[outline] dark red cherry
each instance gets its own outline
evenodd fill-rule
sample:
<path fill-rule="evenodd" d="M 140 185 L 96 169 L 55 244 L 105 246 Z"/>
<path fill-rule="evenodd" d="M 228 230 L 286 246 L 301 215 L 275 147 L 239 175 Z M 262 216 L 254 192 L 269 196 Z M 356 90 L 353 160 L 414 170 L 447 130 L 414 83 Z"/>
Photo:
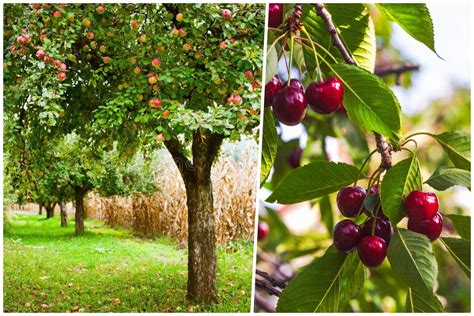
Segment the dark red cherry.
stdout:
<path fill-rule="evenodd" d="M 272 107 L 273 111 L 280 122 L 284 124 L 292 126 L 297 124 L 301 122 L 305 115 L 307 104 L 306 98 L 304 92 L 300 89 L 289 86 L 284 86 L 281 90 L 276 93 L 272 102 Z"/>
<path fill-rule="evenodd" d="M 304 91 L 304 87 L 302 83 L 299 79 L 293 78 L 291 79 L 290 80 L 289 85 L 293 87 L 297 88 Z M 289 84 L 286 82 L 282 85 L 285 86 Z"/>
<path fill-rule="evenodd" d="M 370 268 L 378 267 L 384 260 L 386 256 L 387 249 L 387 245 L 385 241 L 381 238 L 377 236 L 364 236 L 360 241 L 358 245 L 358 251 L 359 257 L 364 265 Z"/>
<path fill-rule="evenodd" d="M 345 252 L 349 252 L 356 248 L 358 243 L 361 236 L 361 230 L 359 226 L 350 220 L 346 219 L 341 221 L 335 225 L 333 232 L 333 241 L 336 248 L 341 251 Z"/>
<path fill-rule="evenodd" d="M 277 28 L 282 24 L 283 20 L 284 7 L 283 4 L 279 3 L 272 3 L 270 4 L 269 5 L 269 17 L 268 26 L 271 28 Z"/>
<path fill-rule="evenodd" d="M 306 90 L 306 94 L 308 101 L 308 103 L 313 110 L 321 114 L 329 114 L 334 112 L 341 107 L 344 94 L 344 87 L 342 83 L 339 79 L 335 77 L 331 77 L 323 82 L 314 82 L 309 85 Z"/>
<path fill-rule="evenodd" d="M 380 217 L 372 217 L 365 222 L 362 227 L 362 236 L 368 236 L 372 235 L 372 230 L 375 220 L 375 228 L 374 235 L 383 238 L 386 243 L 389 243 L 394 232 L 390 222 L 388 219 Z"/>
<path fill-rule="evenodd" d="M 434 216 L 434 217 L 428 220 L 422 221 L 417 221 L 409 218 L 407 227 L 411 231 L 426 235 L 431 241 L 435 240 L 440 236 L 442 229 L 443 223 L 443 219 L 440 213 L 438 211 Z"/>
<path fill-rule="evenodd" d="M 289 164 L 292 168 L 296 168 L 300 167 L 301 163 L 301 157 L 304 149 L 298 148 L 289 153 L 287 157 L 287 160 Z"/>
<path fill-rule="evenodd" d="M 408 218 L 418 222 L 427 220 L 432 219 L 438 210 L 439 205 L 437 196 L 433 193 L 426 192 L 415 190 L 407 196 L 405 200 L 404 205 L 405 212 Z"/>
<path fill-rule="evenodd" d="M 265 86 L 265 92 L 264 96 L 265 100 L 265 106 L 267 107 L 271 106 L 272 101 L 275 94 L 282 89 L 282 84 L 280 79 L 278 75 L 275 75 Z"/>
<path fill-rule="evenodd" d="M 266 222 L 260 221 L 259 220 L 258 227 L 258 232 L 257 237 L 258 241 L 260 241 L 266 239 L 269 233 L 269 226 Z"/>
<path fill-rule="evenodd" d="M 344 216 L 349 217 L 353 217 L 357 215 L 363 203 L 366 193 L 365 189 L 361 187 L 355 186 L 350 187 L 346 187 L 342 189 L 338 192 L 337 199 L 337 204 L 340 211 Z"/>

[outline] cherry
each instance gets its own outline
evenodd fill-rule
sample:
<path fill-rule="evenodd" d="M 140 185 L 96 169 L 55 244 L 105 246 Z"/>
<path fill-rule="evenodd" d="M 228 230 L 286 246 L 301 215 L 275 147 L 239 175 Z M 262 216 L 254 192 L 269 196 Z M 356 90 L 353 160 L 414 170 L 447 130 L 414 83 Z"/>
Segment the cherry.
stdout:
<path fill-rule="evenodd" d="M 283 4 L 274 3 L 270 3 L 272 4 L 269 4 L 269 13 L 268 26 L 271 28 L 277 28 L 282 24 L 283 20 Z"/>
<path fill-rule="evenodd" d="M 436 240 L 440 236 L 442 229 L 443 223 L 443 219 L 440 213 L 437 211 L 433 218 L 423 221 L 417 221 L 410 218 L 407 226 L 409 230 L 425 235 L 432 241 Z"/>
<path fill-rule="evenodd" d="M 307 104 L 306 98 L 304 92 L 297 88 L 290 86 L 286 86 L 276 93 L 273 99 L 272 104 L 273 111 L 280 122 L 284 124 L 292 126 L 297 124 L 301 122 L 305 115 Z"/>
<path fill-rule="evenodd" d="M 297 88 L 304 91 L 304 87 L 301 81 L 298 79 L 292 78 L 294 79 L 290 79 L 289 83 L 289 87 L 290 86 Z M 286 82 L 282 85 L 284 86 L 288 85 L 288 83 Z"/>
<path fill-rule="evenodd" d="M 388 244 L 389 243 L 394 232 L 390 222 L 388 219 L 382 217 L 378 217 L 376 218 L 372 217 L 365 222 L 362 227 L 362 236 L 368 236 L 372 235 L 372 228 L 374 224 L 374 220 L 376 221 L 374 235 L 383 238 L 386 243 Z"/>
<path fill-rule="evenodd" d="M 386 256 L 387 246 L 386 242 L 381 238 L 377 236 L 363 236 L 358 245 L 358 251 L 359 257 L 364 265 L 370 268 L 378 267 L 384 260 Z"/>
<path fill-rule="evenodd" d="M 289 153 L 287 157 L 287 160 L 289 164 L 292 168 L 296 168 L 300 167 L 301 163 L 301 157 L 304 149 L 298 148 Z"/>
<path fill-rule="evenodd" d="M 282 89 L 282 84 L 280 78 L 276 74 L 265 86 L 265 106 L 271 106 L 272 101 L 275 94 Z"/>
<path fill-rule="evenodd" d="M 266 222 L 260 221 L 259 220 L 258 227 L 258 232 L 257 237 L 258 241 L 260 241 L 266 239 L 269 233 L 269 226 Z"/>
<path fill-rule="evenodd" d="M 335 225 L 333 232 L 333 238 L 335 247 L 339 250 L 345 252 L 349 252 L 356 248 L 358 243 L 361 236 L 361 230 L 359 226 L 350 220 L 346 219 L 341 221 Z"/>
<path fill-rule="evenodd" d="M 337 199 L 337 204 L 340 211 L 344 216 L 349 217 L 353 217 L 357 215 L 363 203 L 366 193 L 365 189 L 361 187 L 357 186 L 353 186 L 351 187 L 347 187 L 342 189 L 338 192 Z"/>
<path fill-rule="evenodd" d="M 414 190 L 407 196 L 404 203 L 404 207 L 407 217 L 412 220 L 418 222 L 432 219 L 438 210 L 439 206 L 437 196 L 433 193 L 426 192 Z"/>
<path fill-rule="evenodd" d="M 309 104 L 313 110 L 321 114 L 329 114 L 334 112 L 341 107 L 344 93 L 344 87 L 342 83 L 337 77 L 332 77 L 322 82 L 314 82 L 309 85 L 306 90 L 306 94 L 308 99 Z"/>

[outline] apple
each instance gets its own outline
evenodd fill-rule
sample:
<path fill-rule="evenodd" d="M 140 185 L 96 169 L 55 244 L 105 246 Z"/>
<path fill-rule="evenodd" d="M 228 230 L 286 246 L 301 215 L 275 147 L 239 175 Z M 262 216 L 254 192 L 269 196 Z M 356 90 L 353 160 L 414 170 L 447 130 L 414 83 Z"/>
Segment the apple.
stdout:
<path fill-rule="evenodd" d="M 139 41 L 142 43 L 146 43 L 147 39 L 147 38 L 146 34 L 141 34 L 139 38 Z"/>
<path fill-rule="evenodd" d="M 62 64 L 61 62 L 59 67 L 62 71 L 66 71 L 67 69 L 67 65 L 63 63 Z"/>
<path fill-rule="evenodd" d="M 163 118 L 167 119 L 169 117 L 170 111 L 169 110 L 165 110 L 164 112 L 163 110 Z"/>
<path fill-rule="evenodd" d="M 159 67 L 160 63 L 161 63 L 159 58 L 154 58 L 151 63 L 151 65 L 155 68 Z"/>
<path fill-rule="evenodd" d="M 165 51 L 165 47 L 161 44 L 159 44 L 156 49 L 157 49 L 158 52 L 164 52 Z"/>
<path fill-rule="evenodd" d="M 137 66 L 137 68 L 136 66 L 133 70 L 134 73 L 138 75 L 139 74 L 141 73 L 141 68 Z"/>
<path fill-rule="evenodd" d="M 182 13 L 178 13 L 176 16 L 176 21 L 178 22 L 182 22 L 184 19 L 184 15 Z"/>
<path fill-rule="evenodd" d="M 165 140 L 165 138 L 163 134 L 164 133 L 159 133 L 159 135 L 158 133 L 156 137 L 157 141 L 158 141 L 160 142 Z"/>
<path fill-rule="evenodd" d="M 21 35 L 17 37 L 17 42 L 20 44 L 26 44 L 27 40 L 27 38 L 25 36 Z"/>
<path fill-rule="evenodd" d="M 139 26 L 139 21 L 137 20 L 131 20 L 130 25 L 133 30 L 136 30 Z"/>
<path fill-rule="evenodd" d="M 110 59 L 111 60 L 109 56 L 105 56 L 104 58 L 103 56 L 103 62 L 106 64 L 110 63 Z"/>
<path fill-rule="evenodd" d="M 254 76 L 253 72 L 249 70 L 245 71 L 245 77 L 249 79 L 252 79 Z"/>
<path fill-rule="evenodd" d="M 92 40 L 95 36 L 95 34 L 94 33 L 89 31 L 89 32 L 86 33 L 86 37 L 90 40 Z"/>
<path fill-rule="evenodd" d="M 136 57 L 131 57 L 130 59 L 130 63 L 133 65 L 137 63 L 137 61 Z"/>
<path fill-rule="evenodd" d="M 94 49 L 97 47 L 97 42 L 96 41 L 92 41 L 91 43 L 90 41 L 90 47 Z"/>
<path fill-rule="evenodd" d="M 87 54 L 86 57 L 87 60 L 91 60 L 93 56 L 91 54 Z"/>
<path fill-rule="evenodd" d="M 118 90 L 123 90 L 124 88 L 123 84 L 119 84 L 118 86 Z"/>
<path fill-rule="evenodd" d="M 88 27 L 92 26 L 91 25 L 91 21 L 87 18 L 84 18 L 82 21 L 83 26 Z"/>
<path fill-rule="evenodd" d="M 218 90 L 219 94 L 223 95 L 226 94 L 227 90 L 227 88 L 225 87 L 220 87 Z"/>
<path fill-rule="evenodd" d="M 107 50 L 106 46 L 102 45 L 101 45 L 99 49 L 100 52 L 105 53 Z"/>
<path fill-rule="evenodd" d="M 219 45 L 220 49 L 224 49 L 227 45 L 227 41 L 225 40 L 219 43 Z"/>
<path fill-rule="evenodd" d="M 157 81 L 157 77 L 154 75 L 153 75 L 149 77 L 148 80 L 149 84 L 153 84 L 152 85 L 156 83 Z"/>
<path fill-rule="evenodd" d="M 58 10 L 56 10 L 53 14 L 54 17 L 58 18 L 62 16 L 62 12 Z"/>
<path fill-rule="evenodd" d="M 65 80 L 67 77 L 66 73 L 62 72 L 58 73 L 58 79 L 61 81 Z"/>
<path fill-rule="evenodd" d="M 139 101 L 143 101 L 144 97 L 144 96 L 140 94 L 140 95 L 137 96 L 137 100 Z"/>
<path fill-rule="evenodd" d="M 203 52 L 199 50 L 197 51 L 196 51 L 195 55 L 194 55 L 196 59 L 198 59 L 202 57 L 203 56 Z"/>
<path fill-rule="evenodd" d="M 41 4 L 39 3 L 32 3 L 31 6 L 35 9 L 37 10 L 41 8 Z"/>
<path fill-rule="evenodd" d="M 41 34 L 40 37 L 40 41 L 44 41 L 47 37 L 47 35 L 45 34 Z"/>
<path fill-rule="evenodd" d="M 174 28 L 173 28 L 171 32 L 171 35 L 174 36 L 179 36 L 179 32 L 178 29 Z"/>
<path fill-rule="evenodd" d="M 184 43 L 186 44 L 182 44 L 184 45 L 182 46 L 184 51 L 187 52 L 188 52 L 192 49 L 192 45 L 188 43 Z"/>
<path fill-rule="evenodd" d="M 62 9 L 65 9 L 66 5 L 65 7 L 65 4 L 61 4 L 58 6 Z"/>
<path fill-rule="evenodd" d="M 61 64 L 62 64 L 60 60 L 55 60 L 54 63 L 55 66 L 60 69 L 61 68 Z"/>
<path fill-rule="evenodd" d="M 101 5 L 96 8 L 96 12 L 100 15 L 104 13 L 105 11 L 105 7 Z"/>
<path fill-rule="evenodd" d="M 43 49 L 39 49 L 36 53 L 36 55 L 39 59 L 43 60 L 45 57 L 44 51 Z"/>
<path fill-rule="evenodd" d="M 221 15 L 224 19 L 229 20 L 233 19 L 232 18 L 232 14 L 231 10 L 227 9 L 223 9 L 222 11 L 221 9 Z"/>
<path fill-rule="evenodd" d="M 182 28 L 181 27 L 178 31 L 179 38 L 180 37 L 185 37 L 187 35 L 186 31 Z"/>
<path fill-rule="evenodd" d="M 48 56 L 45 56 L 44 59 L 45 62 L 52 62 L 52 58 Z"/>

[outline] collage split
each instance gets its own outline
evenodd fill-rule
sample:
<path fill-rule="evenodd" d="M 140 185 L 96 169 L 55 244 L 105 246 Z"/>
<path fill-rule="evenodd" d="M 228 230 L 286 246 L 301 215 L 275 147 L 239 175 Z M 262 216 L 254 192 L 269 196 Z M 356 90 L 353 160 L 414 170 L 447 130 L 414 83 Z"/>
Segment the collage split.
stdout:
<path fill-rule="evenodd" d="M 472 4 L 468 2 L 380 3 L 247 2 L 61 3 L 8 3 L 3 3 L 2 107 L 3 227 L 2 301 L 4 313 L 367 313 L 471 312 L 471 117 Z"/>

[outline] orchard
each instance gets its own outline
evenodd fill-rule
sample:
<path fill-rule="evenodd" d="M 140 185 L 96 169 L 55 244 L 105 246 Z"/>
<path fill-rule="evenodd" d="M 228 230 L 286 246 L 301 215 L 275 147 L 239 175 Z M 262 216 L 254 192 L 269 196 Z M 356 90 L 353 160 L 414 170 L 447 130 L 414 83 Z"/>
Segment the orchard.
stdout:
<path fill-rule="evenodd" d="M 84 200 L 91 191 L 107 196 L 143 191 L 127 178 L 126 167 L 137 154 L 145 155 L 158 148 L 167 148 L 179 170 L 186 188 L 188 215 L 188 271 L 187 296 L 190 300 L 205 304 L 220 301 L 216 285 L 216 249 L 211 170 L 223 142 L 239 140 L 243 134 L 258 138 L 260 109 L 264 24 L 264 6 L 247 4 L 220 5 L 216 4 L 9 4 L 4 6 L 4 100 L 6 168 L 11 189 L 21 202 L 36 202 L 51 208 L 54 203 L 75 202 L 75 235 L 84 235 Z M 147 191 L 157 189 L 143 184 Z M 143 181 L 147 181 L 147 175 L 142 171 Z"/>
<path fill-rule="evenodd" d="M 436 124 L 432 121 L 421 127 L 409 120 L 392 89 L 393 84 L 407 89 L 420 67 L 402 59 L 400 51 L 391 46 L 391 23 L 396 24 L 409 36 L 423 44 L 437 56 L 434 43 L 433 22 L 426 4 L 270 4 L 268 11 L 268 40 L 264 95 L 265 101 L 261 172 L 261 192 L 268 191 L 258 228 L 259 251 L 257 256 L 256 305 L 260 311 L 275 311 L 272 303 L 277 296 L 276 312 L 387 312 L 424 312 L 465 311 L 455 300 L 466 293 L 460 287 L 447 288 L 445 272 L 454 270 L 455 280 L 467 285 L 470 298 L 470 214 L 455 204 L 449 189 L 455 185 L 470 189 L 470 154 L 469 115 L 459 124 L 440 130 L 448 119 L 440 119 Z M 314 226 L 319 227 L 304 234 L 295 223 L 305 207 L 310 209 L 299 223 L 310 222 L 316 217 Z M 288 140 L 290 131 L 305 131 L 305 138 Z M 464 103 L 469 111 L 469 96 Z M 428 171 L 432 176 L 423 178 Z"/>

